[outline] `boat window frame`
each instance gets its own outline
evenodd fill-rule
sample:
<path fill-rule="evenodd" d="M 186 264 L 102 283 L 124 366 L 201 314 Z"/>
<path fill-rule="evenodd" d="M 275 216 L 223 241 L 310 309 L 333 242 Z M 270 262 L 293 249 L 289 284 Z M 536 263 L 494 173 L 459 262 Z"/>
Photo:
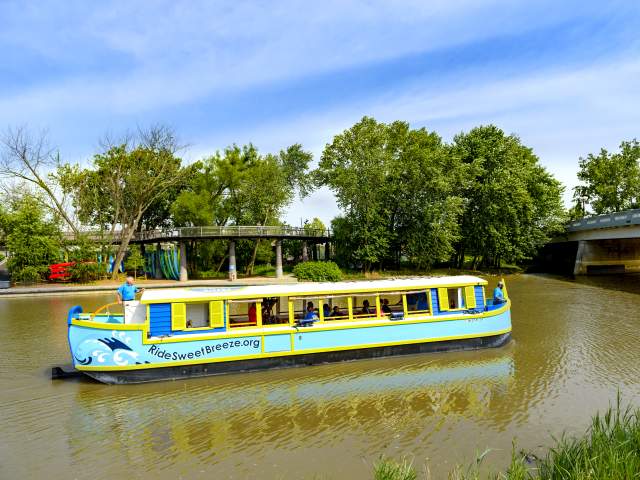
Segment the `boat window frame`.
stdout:
<path fill-rule="evenodd" d="M 250 298 L 252 299 L 227 299 L 226 303 L 228 307 L 226 311 L 226 321 L 227 329 L 230 331 L 237 328 L 262 328 L 262 298 L 256 299 Z M 231 303 L 245 303 L 249 304 L 254 303 L 256 304 L 256 323 L 255 325 L 247 321 L 247 322 L 232 324 L 231 321 L 232 317 L 231 312 Z"/>
<path fill-rule="evenodd" d="M 446 308 L 442 308 L 442 304 L 439 297 L 439 308 L 441 312 L 450 312 L 457 313 L 472 309 L 477 307 L 477 302 L 475 298 L 475 284 L 469 285 L 462 285 L 443 287 L 437 288 L 438 298 L 444 289 L 447 293 L 447 297 Z M 457 290 L 458 302 L 458 306 L 454 308 L 449 307 L 449 290 Z M 473 306 L 468 305 L 468 298 L 473 299 Z M 483 300 L 484 298 L 484 286 L 483 289 Z"/>
<path fill-rule="evenodd" d="M 415 290 L 409 290 L 402 294 L 403 310 L 405 317 L 422 316 L 433 316 L 433 312 L 431 292 L 431 288 L 425 287 L 423 289 Z M 409 310 L 408 308 L 407 295 L 416 294 L 421 294 L 426 293 L 427 306 L 427 310 Z"/>
<path fill-rule="evenodd" d="M 380 296 L 379 292 L 364 292 L 362 293 L 354 293 L 349 296 L 349 301 L 350 319 L 353 321 L 362 321 L 381 318 L 380 313 Z M 374 313 L 364 314 L 357 314 L 353 311 L 356 306 L 353 301 L 354 297 L 361 297 L 374 298 L 374 303 L 372 306 L 370 303 L 370 307 L 375 309 Z"/>

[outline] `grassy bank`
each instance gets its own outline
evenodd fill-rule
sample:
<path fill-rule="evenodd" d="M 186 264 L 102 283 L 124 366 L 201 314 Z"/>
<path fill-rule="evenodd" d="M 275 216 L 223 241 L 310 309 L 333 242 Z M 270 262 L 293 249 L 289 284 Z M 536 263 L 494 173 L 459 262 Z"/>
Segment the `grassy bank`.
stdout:
<path fill-rule="evenodd" d="M 604 414 L 596 414 L 593 418 L 590 426 L 582 437 L 563 437 L 554 440 L 555 445 L 549 449 L 544 458 L 538 458 L 534 455 L 523 451 L 516 453 L 515 448 L 508 470 L 498 473 L 480 474 L 481 455 L 469 468 L 457 468 L 449 474 L 448 479 L 453 480 L 506 479 L 510 480 L 593 479 L 625 479 L 640 478 L 640 409 L 621 408 L 619 399 L 617 405 L 608 409 Z M 374 468 L 374 480 L 413 480 L 434 478 L 429 474 L 428 465 L 419 470 L 406 460 L 398 462 L 383 458 Z"/>

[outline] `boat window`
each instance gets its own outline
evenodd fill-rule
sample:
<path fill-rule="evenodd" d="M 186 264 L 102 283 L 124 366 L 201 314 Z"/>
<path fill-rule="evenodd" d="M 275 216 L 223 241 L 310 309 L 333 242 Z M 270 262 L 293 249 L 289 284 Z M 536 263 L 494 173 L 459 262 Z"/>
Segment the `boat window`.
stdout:
<path fill-rule="evenodd" d="M 293 307 L 293 316 L 295 320 L 300 320 L 313 315 L 319 320 L 320 318 L 320 310 L 323 304 L 323 299 L 316 296 L 311 296 L 307 297 L 292 297 L 291 299 Z"/>
<path fill-rule="evenodd" d="M 186 303 L 186 329 L 198 328 L 202 328 L 209 327 L 209 303 Z"/>
<path fill-rule="evenodd" d="M 464 304 L 463 289 L 459 287 L 457 288 L 447 288 L 447 298 L 448 306 L 449 310 L 461 309 L 464 308 Z"/>
<path fill-rule="evenodd" d="M 228 302 L 229 316 L 229 327 L 231 328 L 257 326 L 259 325 L 261 318 L 261 299 L 250 299 L 246 300 L 234 300 Z"/>
<path fill-rule="evenodd" d="M 289 323 L 289 312 L 288 297 L 270 297 L 268 298 L 263 298 L 261 302 L 261 308 L 262 324 L 267 326 L 272 325 L 280 325 Z"/>
<path fill-rule="evenodd" d="M 441 311 L 449 311 L 475 308 L 476 304 L 475 291 L 474 286 L 464 286 L 466 287 L 442 288 L 438 288 L 438 297 L 439 307 Z"/>
<path fill-rule="evenodd" d="M 355 319 L 377 318 L 377 295 L 368 293 L 366 294 L 357 294 L 352 296 L 352 317 Z"/>
<path fill-rule="evenodd" d="M 426 290 L 416 291 L 408 292 L 405 294 L 407 309 L 406 315 L 425 315 L 430 314 L 429 296 Z"/>
<path fill-rule="evenodd" d="M 324 322 L 331 321 L 347 320 L 350 318 L 349 311 L 351 297 L 347 296 L 332 296 L 325 299 L 323 305 L 326 303 L 328 304 L 329 315 L 324 315 Z"/>
<path fill-rule="evenodd" d="M 404 311 L 403 304 L 403 294 L 395 292 L 384 292 L 379 294 L 380 300 L 381 317 L 387 317 L 391 315 L 391 313 Z"/>

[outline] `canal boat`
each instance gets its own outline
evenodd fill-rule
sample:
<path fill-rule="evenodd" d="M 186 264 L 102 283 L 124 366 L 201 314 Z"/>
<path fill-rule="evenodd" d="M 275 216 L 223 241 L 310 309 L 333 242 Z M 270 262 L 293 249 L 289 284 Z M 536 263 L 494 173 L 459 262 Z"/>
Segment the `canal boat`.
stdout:
<path fill-rule="evenodd" d="M 80 306 L 73 307 L 68 313 L 68 336 L 74 369 L 102 382 L 112 384 L 136 383 L 210 375 L 231 372 L 314 364 L 394 355 L 496 347 L 506 344 L 511 336 L 510 301 L 505 287 L 505 302 L 497 305 L 486 294 L 487 281 L 473 276 L 454 276 L 368 281 L 247 286 L 200 287 L 146 290 L 137 304 L 129 305 L 124 313 L 112 312 L 114 304 L 107 305 L 93 313 L 85 313 Z"/>

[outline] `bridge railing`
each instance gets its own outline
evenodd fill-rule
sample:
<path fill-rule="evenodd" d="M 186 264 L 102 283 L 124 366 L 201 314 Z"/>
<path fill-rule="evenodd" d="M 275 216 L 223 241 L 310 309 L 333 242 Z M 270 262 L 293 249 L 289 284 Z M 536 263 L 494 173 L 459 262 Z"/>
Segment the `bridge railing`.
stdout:
<path fill-rule="evenodd" d="M 149 230 L 136 233 L 132 238 L 133 242 L 158 241 L 169 241 L 173 239 L 177 240 L 183 238 L 284 238 L 329 239 L 333 233 L 328 229 L 314 229 L 284 226 L 250 226 L 232 225 L 226 226 L 180 227 L 168 229 Z M 82 234 L 94 241 L 106 240 L 110 237 L 107 233 L 98 231 L 86 231 Z M 63 232 L 63 238 L 70 241 L 75 239 L 75 234 L 71 232 Z M 115 231 L 112 242 L 120 242 L 122 231 Z"/>
<path fill-rule="evenodd" d="M 633 210 L 630 210 L 608 214 L 582 218 L 582 219 L 570 222 L 566 228 L 568 232 L 577 231 L 590 230 L 604 228 L 621 227 L 631 225 L 636 225 L 640 224 L 640 209 Z"/>
<path fill-rule="evenodd" d="M 331 231 L 327 229 L 306 229 L 298 227 L 278 226 L 243 226 L 233 225 L 231 226 L 217 226 L 183 227 L 169 229 L 144 231 L 134 236 L 134 240 L 141 241 L 158 239 L 185 238 L 205 238 L 210 237 L 214 238 L 243 237 L 247 238 L 258 237 L 282 237 L 329 238 L 331 235 Z"/>

